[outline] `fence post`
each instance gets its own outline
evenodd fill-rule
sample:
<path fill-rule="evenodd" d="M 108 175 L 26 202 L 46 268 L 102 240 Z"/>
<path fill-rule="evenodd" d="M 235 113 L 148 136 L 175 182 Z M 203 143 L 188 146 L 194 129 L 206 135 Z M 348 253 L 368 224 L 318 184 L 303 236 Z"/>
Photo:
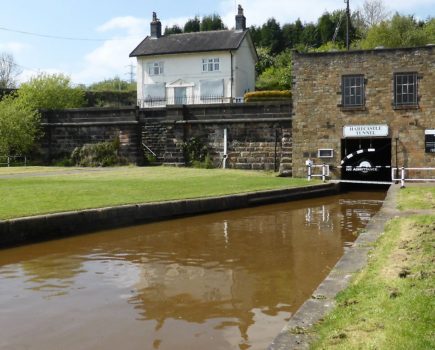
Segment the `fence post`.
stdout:
<path fill-rule="evenodd" d="M 405 169 L 403 166 L 401 169 L 401 188 L 404 188 L 405 186 Z"/>
<path fill-rule="evenodd" d="M 324 162 L 322 165 L 322 181 L 325 182 L 326 182 L 326 165 Z"/>
<path fill-rule="evenodd" d="M 7 160 L 7 167 L 10 167 L 10 158 L 8 155 Z"/>
<path fill-rule="evenodd" d="M 311 181 L 312 174 L 312 170 L 311 168 L 313 164 L 313 163 L 311 159 L 307 159 L 305 162 L 306 167 L 307 165 L 307 172 L 308 178 L 307 176 L 308 181 Z"/>

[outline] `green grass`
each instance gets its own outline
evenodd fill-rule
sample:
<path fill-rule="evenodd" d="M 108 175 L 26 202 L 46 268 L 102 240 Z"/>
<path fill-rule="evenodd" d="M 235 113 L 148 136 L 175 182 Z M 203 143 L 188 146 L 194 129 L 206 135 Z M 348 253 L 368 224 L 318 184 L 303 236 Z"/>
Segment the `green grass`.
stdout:
<path fill-rule="evenodd" d="M 400 190 L 399 194 L 398 203 L 398 208 L 402 210 L 419 209 L 435 209 L 435 185 L 431 186 L 415 187 L 406 187 Z"/>
<path fill-rule="evenodd" d="M 125 167 L 104 169 L 50 168 L 39 168 L 30 168 L 0 169 L 0 192 L 2 196 L 0 203 L 0 219 L 6 219 L 48 213 L 125 204 L 193 198 L 222 195 L 270 189 L 285 188 L 313 184 L 317 182 L 308 182 L 304 179 L 278 178 L 274 173 L 215 169 L 202 169 L 159 167 Z"/>
<path fill-rule="evenodd" d="M 366 268 L 356 275 L 350 286 L 337 296 L 337 307 L 319 324 L 315 326 L 314 333 L 319 336 L 319 340 L 312 345 L 312 349 L 415 349 L 435 349 L 435 280 L 433 267 L 435 222 L 435 215 L 421 215 L 391 220 L 383 235 L 377 242 Z"/>

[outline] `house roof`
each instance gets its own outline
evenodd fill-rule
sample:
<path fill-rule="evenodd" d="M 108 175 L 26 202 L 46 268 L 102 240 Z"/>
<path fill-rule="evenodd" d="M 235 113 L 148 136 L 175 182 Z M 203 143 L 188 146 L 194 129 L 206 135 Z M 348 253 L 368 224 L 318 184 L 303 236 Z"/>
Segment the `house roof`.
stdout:
<path fill-rule="evenodd" d="M 238 49 L 248 32 L 247 30 L 243 31 L 225 30 L 220 30 L 218 31 L 212 31 L 188 33 L 174 34 L 154 39 L 148 36 L 130 53 L 129 57 L 160 55 L 182 53 L 188 53 L 214 51 L 221 51 L 234 50 Z"/>

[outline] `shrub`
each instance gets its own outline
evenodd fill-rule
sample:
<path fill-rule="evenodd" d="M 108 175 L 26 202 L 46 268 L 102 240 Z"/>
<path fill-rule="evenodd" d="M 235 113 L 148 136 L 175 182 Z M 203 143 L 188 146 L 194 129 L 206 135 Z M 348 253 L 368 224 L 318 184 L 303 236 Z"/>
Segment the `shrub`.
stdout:
<path fill-rule="evenodd" d="M 71 159 L 73 163 L 77 166 L 90 167 L 101 167 L 118 165 L 122 165 L 127 163 L 126 159 L 119 155 L 120 144 L 118 136 L 114 141 L 110 142 L 102 142 L 91 144 L 86 144 L 80 147 L 76 147 L 73 151 L 71 155 Z"/>
<path fill-rule="evenodd" d="M 184 156 L 186 163 L 186 165 L 191 166 L 197 168 L 213 168 L 213 163 L 210 156 L 209 151 L 206 145 L 197 137 L 192 137 L 184 142 L 182 146 Z"/>
<path fill-rule="evenodd" d="M 267 91 L 261 91 L 249 92 L 244 95 L 244 101 L 247 102 L 251 102 L 272 101 L 286 101 L 291 100 L 292 96 L 292 95 L 291 91 L 287 90 L 283 91 L 279 90 L 271 90 Z"/>

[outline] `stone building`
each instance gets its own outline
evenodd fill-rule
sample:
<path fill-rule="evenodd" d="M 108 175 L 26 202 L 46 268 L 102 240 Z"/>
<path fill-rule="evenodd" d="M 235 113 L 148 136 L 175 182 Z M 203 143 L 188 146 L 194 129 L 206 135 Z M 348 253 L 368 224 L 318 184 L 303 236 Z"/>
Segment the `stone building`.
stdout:
<path fill-rule="evenodd" d="M 391 168 L 402 167 L 435 167 L 435 45 L 429 45 L 424 47 L 338 52 L 312 53 L 294 53 L 293 61 L 293 176 L 302 177 L 307 175 L 306 160 L 311 159 L 314 164 L 330 164 L 332 178 L 375 181 L 391 181 Z M 434 172 L 419 173 L 418 176 L 434 177 Z"/>

